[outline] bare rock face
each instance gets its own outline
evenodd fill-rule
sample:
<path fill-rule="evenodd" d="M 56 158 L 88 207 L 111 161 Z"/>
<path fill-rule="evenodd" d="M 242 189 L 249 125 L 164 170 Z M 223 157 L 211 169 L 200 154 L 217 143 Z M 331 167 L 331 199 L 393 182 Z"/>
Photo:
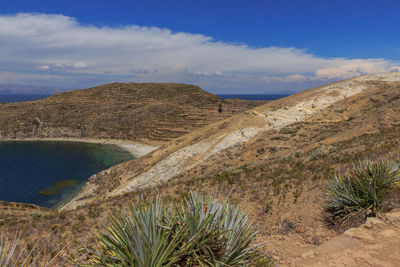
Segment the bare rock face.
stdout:
<path fill-rule="evenodd" d="M 380 220 L 374 217 L 368 217 L 366 223 L 365 222 L 364 227 L 370 229 L 374 228 L 374 226 L 381 225 L 383 222 Z"/>

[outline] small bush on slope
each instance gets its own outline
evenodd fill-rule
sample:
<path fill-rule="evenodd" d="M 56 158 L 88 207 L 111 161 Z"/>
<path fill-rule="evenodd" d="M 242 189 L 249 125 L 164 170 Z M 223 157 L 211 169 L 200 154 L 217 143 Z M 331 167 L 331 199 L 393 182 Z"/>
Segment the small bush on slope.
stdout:
<path fill-rule="evenodd" d="M 255 227 L 248 221 L 248 217 L 241 212 L 237 206 L 217 201 L 213 198 L 205 198 L 199 194 L 191 192 L 179 204 L 172 208 L 165 209 L 159 199 L 146 205 L 142 201 L 138 206 L 132 205 L 129 214 L 118 215 L 111 219 L 111 225 L 99 234 L 99 247 L 90 259 L 89 266 L 138 266 L 142 267 L 169 266 L 250 266 L 260 259 L 255 247 L 251 246 L 255 239 L 256 233 Z"/>
<path fill-rule="evenodd" d="M 365 216 L 369 213 L 374 213 L 381 209 L 383 200 L 390 195 L 390 191 L 394 189 L 395 185 L 400 179 L 400 169 L 397 163 L 380 160 L 380 161 L 365 160 L 359 162 L 349 171 L 343 175 L 336 173 L 328 184 L 327 189 L 328 196 L 324 208 L 329 221 L 333 223 L 344 223 L 356 216 Z"/>

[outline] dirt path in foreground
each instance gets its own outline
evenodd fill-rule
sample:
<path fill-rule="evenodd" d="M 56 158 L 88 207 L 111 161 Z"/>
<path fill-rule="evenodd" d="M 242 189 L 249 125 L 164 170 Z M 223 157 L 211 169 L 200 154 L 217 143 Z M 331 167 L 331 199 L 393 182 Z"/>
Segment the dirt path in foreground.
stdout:
<path fill-rule="evenodd" d="M 359 227 L 348 229 L 345 233 L 326 242 L 317 248 L 305 253 L 300 257 L 294 260 L 292 266 L 400 266 L 400 209 L 378 218 L 369 218 L 366 223 Z"/>

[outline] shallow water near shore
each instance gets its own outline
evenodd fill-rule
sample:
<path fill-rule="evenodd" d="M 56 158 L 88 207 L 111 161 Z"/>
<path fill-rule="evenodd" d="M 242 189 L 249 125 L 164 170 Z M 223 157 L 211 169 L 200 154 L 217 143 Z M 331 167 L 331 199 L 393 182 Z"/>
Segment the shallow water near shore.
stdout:
<path fill-rule="evenodd" d="M 50 208 L 54 208 L 78 193 L 89 177 L 94 174 L 122 162 L 134 159 L 131 153 L 115 145 L 107 144 L 98 144 L 78 142 L 46 141 L 4 141 L 0 143 L 0 200 L 18 202 L 30 203 Z"/>

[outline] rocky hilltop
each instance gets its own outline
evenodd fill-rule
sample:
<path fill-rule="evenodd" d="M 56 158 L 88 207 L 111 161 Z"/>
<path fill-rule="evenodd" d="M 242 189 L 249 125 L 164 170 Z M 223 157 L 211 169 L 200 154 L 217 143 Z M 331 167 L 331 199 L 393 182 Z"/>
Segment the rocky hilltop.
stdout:
<path fill-rule="evenodd" d="M 155 144 L 161 144 L 217 121 L 231 116 L 246 109 L 243 105 L 236 105 L 226 101 L 193 85 L 179 84 L 161 84 L 113 83 L 87 89 L 59 93 L 42 100 L 18 103 L 0 104 L 0 138 L 58 138 L 63 137 L 76 138 L 121 139 L 145 142 Z"/>

